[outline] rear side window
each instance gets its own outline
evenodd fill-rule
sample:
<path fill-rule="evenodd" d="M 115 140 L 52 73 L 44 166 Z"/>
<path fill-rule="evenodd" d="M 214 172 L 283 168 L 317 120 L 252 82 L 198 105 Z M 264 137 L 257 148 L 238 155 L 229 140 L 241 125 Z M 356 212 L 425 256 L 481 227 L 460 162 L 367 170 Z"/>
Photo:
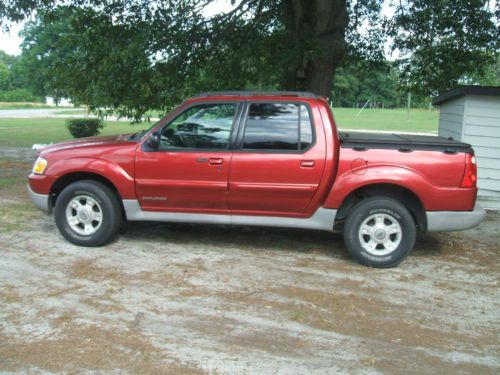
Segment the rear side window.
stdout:
<path fill-rule="evenodd" d="M 252 103 L 249 108 L 249 112 L 243 138 L 243 149 L 250 150 L 280 150 L 299 151 L 308 148 L 313 142 L 312 124 L 307 107 L 304 105 L 289 103 Z"/>

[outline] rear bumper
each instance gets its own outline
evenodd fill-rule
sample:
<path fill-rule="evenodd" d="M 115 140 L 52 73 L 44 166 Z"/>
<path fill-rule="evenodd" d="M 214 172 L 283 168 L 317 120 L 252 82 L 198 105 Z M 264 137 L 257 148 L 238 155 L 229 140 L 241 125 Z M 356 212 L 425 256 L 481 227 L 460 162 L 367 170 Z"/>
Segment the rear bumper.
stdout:
<path fill-rule="evenodd" d="M 43 211 L 49 213 L 51 212 L 51 206 L 49 203 L 49 195 L 40 194 L 33 192 L 33 191 L 29 185 L 27 185 L 29 194 L 34 205 L 34 206 Z"/>
<path fill-rule="evenodd" d="M 480 224 L 485 219 L 486 211 L 481 206 L 476 204 L 472 211 L 433 211 L 427 212 L 427 230 L 430 232 L 436 232 L 459 231 L 472 228 Z"/>

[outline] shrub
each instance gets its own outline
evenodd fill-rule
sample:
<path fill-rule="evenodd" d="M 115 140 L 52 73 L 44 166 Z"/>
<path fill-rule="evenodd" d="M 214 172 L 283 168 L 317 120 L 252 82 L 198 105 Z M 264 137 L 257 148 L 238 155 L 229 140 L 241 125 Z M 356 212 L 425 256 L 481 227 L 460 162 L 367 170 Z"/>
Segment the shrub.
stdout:
<path fill-rule="evenodd" d="M 74 138 L 81 138 L 85 137 L 94 136 L 100 134 L 100 129 L 104 128 L 103 120 L 96 118 L 81 118 L 77 119 L 71 119 L 66 121 L 66 125 L 69 131 Z"/>

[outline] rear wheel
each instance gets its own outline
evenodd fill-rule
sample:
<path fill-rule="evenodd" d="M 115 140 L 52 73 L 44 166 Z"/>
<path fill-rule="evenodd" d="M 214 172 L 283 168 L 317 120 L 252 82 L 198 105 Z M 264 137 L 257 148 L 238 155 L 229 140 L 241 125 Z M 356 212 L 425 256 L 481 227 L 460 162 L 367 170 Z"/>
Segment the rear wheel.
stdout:
<path fill-rule="evenodd" d="M 380 268 L 392 267 L 397 265 L 408 256 L 414 246 L 416 237 L 416 227 L 412 216 L 406 207 L 394 199 L 381 197 L 372 197 L 364 200 L 355 205 L 346 218 L 343 234 L 346 246 L 352 257 L 360 263 L 364 265 Z"/>
<path fill-rule="evenodd" d="M 115 193 L 107 186 L 99 182 L 91 180 L 83 180 L 68 185 L 60 194 L 57 199 L 54 212 L 56 224 L 61 233 L 67 240 L 76 245 L 83 246 L 100 246 L 106 243 L 112 239 L 118 230 L 122 219 L 122 213 L 119 201 Z"/>

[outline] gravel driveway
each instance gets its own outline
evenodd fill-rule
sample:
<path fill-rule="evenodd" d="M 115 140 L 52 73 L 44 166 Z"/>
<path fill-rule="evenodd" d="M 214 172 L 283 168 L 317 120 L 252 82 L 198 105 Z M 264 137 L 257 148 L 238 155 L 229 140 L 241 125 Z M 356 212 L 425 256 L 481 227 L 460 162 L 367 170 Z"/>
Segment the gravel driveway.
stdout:
<path fill-rule="evenodd" d="M 281 229 L 146 223 L 131 224 L 114 243 L 102 248 L 82 248 L 71 245 L 57 232 L 53 218 L 35 210 L 28 201 L 23 177 L 31 165 L 25 159 L 11 156 L 0 168 L 4 176 L 17 178 L 13 183 L 0 189 L 0 373 L 22 373 L 199 374 L 329 374 L 333 373 L 376 374 L 416 373 L 421 374 L 500 374 L 500 251 L 500 214 L 489 212 L 485 223 L 473 230 L 457 234 L 421 235 L 413 254 L 397 268 L 384 270 L 361 267 L 350 260 L 339 235 L 320 232 Z"/>

